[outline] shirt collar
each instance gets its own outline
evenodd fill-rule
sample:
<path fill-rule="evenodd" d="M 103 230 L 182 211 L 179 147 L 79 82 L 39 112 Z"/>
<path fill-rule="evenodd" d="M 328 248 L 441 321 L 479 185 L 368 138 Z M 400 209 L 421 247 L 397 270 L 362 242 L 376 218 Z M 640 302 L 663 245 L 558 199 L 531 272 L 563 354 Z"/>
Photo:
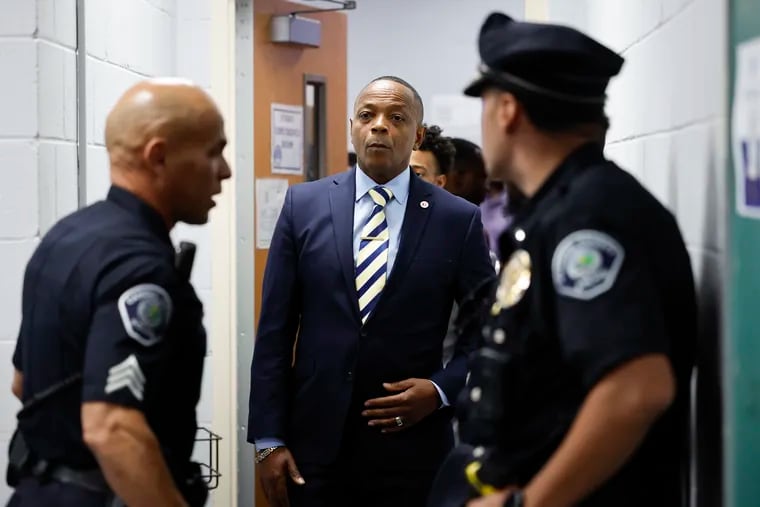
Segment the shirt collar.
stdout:
<path fill-rule="evenodd" d="M 490 209 L 498 207 L 502 207 L 506 206 L 507 202 L 507 195 L 505 191 L 498 194 L 486 196 L 484 200 L 480 205 L 485 209 Z"/>
<path fill-rule="evenodd" d="M 171 245 L 171 241 L 169 231 L 164 220 L 157 211 L 133 193 L 116 185 L 112 185 L 107 195 L 107 200 L 113 202 L 135 216 L 149 228 L 152 232 Z"/>
<path fill-rule="evenodd" d="M 579 171 L 605 161 L 602 147 L 596 143 L 588 143 L 578 148 L 568 156 L 554 171 L 532 197 L 521 203 L 519 209 L 515 210 L 516 222 L 526 221 L 533 215 L 536 208 L 549 196 L 555 195 L 554 190 L 562 191 L 573 180 L 573 176 Z"/>
<path fill-rule="evenodd" d="M 391 190 L 393 197 L 399 204 L 404 205 L 409 194 L 410 182 L 410 169 L 408 168 L 398 175 L 383 186 Z M 356 184 L 355 201 L 358 202 L 371 189 L 379 184 L 370 178 L 357 164 L 356 169 Z"/>

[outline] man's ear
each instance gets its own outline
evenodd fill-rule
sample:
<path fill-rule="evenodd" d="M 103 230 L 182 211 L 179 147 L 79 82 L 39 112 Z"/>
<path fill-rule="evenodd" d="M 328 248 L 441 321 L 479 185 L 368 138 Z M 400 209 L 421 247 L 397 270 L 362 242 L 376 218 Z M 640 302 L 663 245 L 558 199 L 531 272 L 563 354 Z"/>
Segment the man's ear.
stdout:
<path fill-rule="evenodd" d="M 447 177 L 444 173 L 435 177 L 435 184 L 440 187 L 444 188 L 447 182 Z"/>
<path fill-rule="evenodd" d="M 158 172 L 164 168 L 166 164 L 166 140 L 162 138 L 153 138 L 144 146 L 142 155 L 147 166 L 153 171 Z"/>
<path fill-rule="evenodd" d="M 499 125 L 505 131 L 511 133 L 515 130 L 519 122 L 520 118 L 524 113 L 524 109 L 513 94 L 509 93 L 501 93 L 499 96 L 497 114 Z"/>
<path fill-rule="evenodd" d="M 416 131 L 416 135 L 415 142 L 413 148 L 414 150 L 418 150 L 423 142 L 426 130 L 425 125 L 424 127 L 422 124 L 417 127 Z"/>

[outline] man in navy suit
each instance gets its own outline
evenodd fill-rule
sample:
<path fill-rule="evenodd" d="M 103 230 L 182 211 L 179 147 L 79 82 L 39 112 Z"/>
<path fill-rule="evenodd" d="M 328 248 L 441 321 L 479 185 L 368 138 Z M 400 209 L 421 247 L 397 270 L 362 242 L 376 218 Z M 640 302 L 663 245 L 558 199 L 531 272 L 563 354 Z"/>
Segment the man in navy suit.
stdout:
<path fill-rule="evenodd" d="M 419 179 L 409 168 L 410 153 L 423 142 L 423 103 L 413 87 L 399 78 L 384 76 L 369 83 L 356 99 L 351 122 L 351 134 L 358 161 L 356 170 L 289 188 L 272 240 L 264 280 L 261 312 L 252 367 L 248 440 L 257 446 L 257 473 L 272 507 L 423 506 L 437 469 L 452 446 L 451 407 L 465 383 L 467 355 L 475 344 L 458 342 L 453 359 L 442 367 L 442 346 L 453 301 L 461 301 L 478 285 L 494 275 L 483 234 L 479 208 Z"/>

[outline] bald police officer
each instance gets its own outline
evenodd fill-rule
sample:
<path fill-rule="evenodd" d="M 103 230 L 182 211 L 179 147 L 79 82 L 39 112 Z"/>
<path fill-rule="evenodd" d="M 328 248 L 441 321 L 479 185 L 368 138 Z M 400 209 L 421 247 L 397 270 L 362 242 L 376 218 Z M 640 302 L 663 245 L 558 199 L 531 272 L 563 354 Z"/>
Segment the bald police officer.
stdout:
<path fill-rule="evenodd" d="M 83 507 L 112 505 L 147 506 L 201 506 L 208 495 L 197 466 L 190 462 L 196 429 L 196 412 L 207 340 L 202 323 L 202 307 L 188 279 L 191 260 L 176 259 L 169 232 L 176 222 L 206 223 L 213 199 L 231 173 L 222 153 L 226 142 L 222 117 L 208 95 L 196 86 L 180 81 L 155 80 L 138 83 L 123 95 L 107 118 L 105 137 L 110 159 L 112 186 L 106 199 L 63 218 L 46 234 L 28 264 L 24 281 L 21 327 L 13 360 L 15 368 L 13 390 L 24 403 L 10 451 L 8 480 L 16 489 L 9 506 Z"/>
<path fill-rule="evenodd" d="M 629 174 L 604 158 L 602 144 L 608 124 L 604 109 L 607 82 L 621 70 L 623 58 L 575 29 L 555 25 L 524 23 L 497 12 L 488 17 L 480 32 L 481 75 L 464 93 L 483 99 L 483 152 L 490 177 L 510 182 L 527 198 L 509 230 L 500 238 L 503 269 L 478 327 L 487 342 L 472 362 L 472 376 L 464 394 L 469 402 L 462 421 L 463 439 L 471 445 L 459 448 L 439 475 L 431 505 L 462 505 L 469 499 L 468 507 L 508 506 L 673 507 L 685 505 L 689 381 L 694 359 L 696 328 L 696 303 L 690 260 L 674 217 Z"/>

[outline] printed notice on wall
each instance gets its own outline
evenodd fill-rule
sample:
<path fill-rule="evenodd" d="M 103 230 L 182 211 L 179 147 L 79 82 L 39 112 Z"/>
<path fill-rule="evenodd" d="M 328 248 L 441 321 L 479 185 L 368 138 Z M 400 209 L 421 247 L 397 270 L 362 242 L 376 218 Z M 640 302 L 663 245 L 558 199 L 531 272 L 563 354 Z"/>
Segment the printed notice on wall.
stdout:
<path fill-rule="evenodd" d="M 482 107 L 480 98 L 474 98 L 461 95 L 434 95 L 432 99 L 428 123 L 440 126 L 445 136 L 463 138 L 481 146 L 481 113 Z"/>
<path fill-rule="evenodd" d="M 732 116 L 732 137 L 731 141 L 736 185 L 736 205 L 737 213 L 742 216 L 760 219 L 760 38 L 756 38 L 736 46 L 736 75 Z"/>
<path fill-rule="evenodd" d="M 301 175 L 303 171 L 303 110 L 302 106 L 296 106 L 272 103 L 271 108 L 271 172 L 275 174 L 282 174 Z"/>
<path fill-rule="evenodd" d="M 281 178 L 257 178 L 255 181 L 256 226 L 256 249 L 269 249 L 273 233 L 283 205 L 288 185 L 288 180 Z"/>

